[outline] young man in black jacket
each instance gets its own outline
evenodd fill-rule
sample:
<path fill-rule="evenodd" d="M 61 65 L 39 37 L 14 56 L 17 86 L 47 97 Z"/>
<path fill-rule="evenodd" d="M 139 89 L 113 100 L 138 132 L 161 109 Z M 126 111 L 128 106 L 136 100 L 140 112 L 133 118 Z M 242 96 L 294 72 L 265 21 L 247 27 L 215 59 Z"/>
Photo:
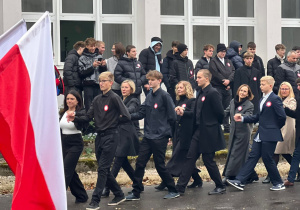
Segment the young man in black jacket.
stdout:
<path fill-rule="evenodd" d="M 176 84 L 180 81 L 186 81 L 190 82 L 193 88 L 194 91 L 196 87 L 196 82 L 194 76 L 194 69 L 192 61 L 187 57 L 188 51 L 188 47 L 184 44 L 179 44 L 177 47 L 178 51 L 179 52 L 175 53 L 176 60 L 174 60 L 171 66 L 170 73 L 170 82 L 171 86 L 175 88 Z"/>
<path fill-rule="evenodd" d="M 141 62 L 146 73 L 148 73 L 149 70 L 156 70 L 160 72 L 162 63 L 161 53 L 163 45 L 163 41 L 158 37 L 152 37 L 151 41 L 151 45 L 147 48 L 141 51 L 139 55 L 139 61 Z M 148 89 L 145 87 L 144 86 L 143 90 L 146 96 L 149 92 L 149 89 Z"/>
<path fill-rule="evenodd" d="M 161 178 L 170 192 L 164 197 L 166 199 L 175 198 L 179 196 L 175 187 L 174 179 L 166 168 L 165 165 L 165 156 L 168 140 L 172 134 L 172 124 L 176 121 L 177 117 L 175 111 L 175 106 L 169 94 L 159 87 L 163 77 L 161 73 L 155 70 L 153 70 L 148 72 L 147 77 L 151 89 L 145 101 L 141 106 L 139 112 L 131 114 L 131 120 L 139 120 L 144 118 L 144 137 L 140 145 L 138 157 L 136 161 L 136 167 L 134 175 L 132 195 L 127 195 L 126 200 L 140 200 L 140 194 L 143 190 L 143 186 L 142 182 L 146 165 L 152 154 L 155 164 L 156 169 Z"/>
<path fill-rule="evenodd" d="M 275 57 L 269 60 L 267 64 L 267 75 L 270 76 L 275 77 L 277 67 L 283 63 L 284 63 L 285 59 L 285 57 L 286 47 L 282 44 L 277 44 L 275 47 L 276 53 Z"/>
<path fill-rule="evenodd" d="M 82 97 L 82 79 L 81 79 L 78 67 L 78 62 L 79 58 L 82 54 L 85 48 L 85 43 L 82 41 L 78 41 L 73 45 L 73 49 L 69 52 L 65 60 L 63 71 L 63 79 L 65 87 L 65 93 L 68 94 L 68 93 L 71 89 L 75 89 Z"/>

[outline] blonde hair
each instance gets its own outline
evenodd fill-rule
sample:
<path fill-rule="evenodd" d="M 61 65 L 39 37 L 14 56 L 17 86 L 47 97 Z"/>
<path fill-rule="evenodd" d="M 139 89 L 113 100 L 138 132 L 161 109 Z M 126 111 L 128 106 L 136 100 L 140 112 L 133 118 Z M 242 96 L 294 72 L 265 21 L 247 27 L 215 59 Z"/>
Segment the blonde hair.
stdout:
<path fill-rule="evenodd" d="M 121 84 L 121 88 L 122 86 L 122 84 L 126 83 L 130 86 L 131 90 L 131 94 L 134 93 L 135 93 L 136 87 L 135 88 L 135 83 L 131 80 L 124 80 Z"/>
<path fill-rule="evenodd" d="M 100 45 L 106 46 L 104 45 L 106 44 L 102 41 L 95 41 L 95 45 L 97 48 L 101 46 Z"/>
<path fill-rule="evenodd" d="M 193 98 L 194 98 L 193 90 L 191 85 L 190 82 L 186 81 L 179 81 L 175 88 L 176 98 L 176 100 L 180 100 L 180 96 L 178 94 L 177 89 L 180 83 L 181 84 L 184 86 L 184 87 L 186 91 L 186 94 L 185 94 L 188 99 Z"/>
<path fill-rule="evenodd" d="M 101 78 L 107 78 L 111 81 L 113 82 L 114 80 L 114 76 L 111 72 L 107 71 L 103 72 L 99 75 L 98 80 L 99 78 L 99 82 Z"/>
<path fill-rule="evenodd" d="M 268 83 L 270 85 L 274 86 L 275 82 L 274 78 L 271 76 L 265 76 L 261 78 L 260 81 L 264 81 Z"/>
<path fill-rule="evenodd" d="M 289 96 L 287 97 L 294 98 L 295 98 L 294 92 L 292 87 L 290 83 L 288 82 L 282 82 L 280 85 L 278 93 L 278 95 L 282 100 L 282 97 L 280 89 L 282 85 L 285 85 L 289 87 L 290 93 L 289 91 Z"/>

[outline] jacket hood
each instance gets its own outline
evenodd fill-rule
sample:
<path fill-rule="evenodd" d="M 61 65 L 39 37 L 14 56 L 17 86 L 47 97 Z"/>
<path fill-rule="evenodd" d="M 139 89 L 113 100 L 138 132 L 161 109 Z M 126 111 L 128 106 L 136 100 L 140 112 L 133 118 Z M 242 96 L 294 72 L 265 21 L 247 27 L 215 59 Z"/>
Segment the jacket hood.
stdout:
<path fill-rule="evenodd" d="M 128 62 L 132 62 L 137 61 L 137 58 L 133 58 L 132 60 L 132 58 L 128 58 L 127 55 L 122 56 L 119 60 L 124 60 Z"/>
<path fill-rule="evenodd" d="M 168 57 L 172 59 L 174 59 L 175 58 L 173 52 L 173 50 L 169 50 L 166 54 L 166 57 Z"/>
<path fill-rule="evenodd" d="M 228 48 L 227 50 L 226 57 L 230 59 L 235 56 L 239 54 L 232 48 Z"/>
<path fill-rule="evenodd" d="M 161 53 L 163 46 L 162 42 L 158 41 L 152 41 L 150 45 L 151 50 L 156 54 L 154 55 L 158 55 L 161 54 Z M 161 45 L 160 51 L 156 53 L 155 52 L 153 49 L 153 46 L 157 44 L 158 43 L 162 44 Z"/>
<path fill-rule="evenodd" d="M 235 40 L 231 42 L 229 46 L 229 48 L 233 48 L 235 52 L 239 53 L 239 49 L 238 51 L 239 46 L 243 45 L 239 42 Z"/>

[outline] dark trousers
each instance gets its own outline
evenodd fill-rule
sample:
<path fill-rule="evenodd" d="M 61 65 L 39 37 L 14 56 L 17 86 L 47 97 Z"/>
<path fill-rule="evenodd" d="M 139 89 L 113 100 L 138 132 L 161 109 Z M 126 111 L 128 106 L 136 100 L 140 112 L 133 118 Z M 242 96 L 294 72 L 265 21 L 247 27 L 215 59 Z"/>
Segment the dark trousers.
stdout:
<path fill-rule="evenodd" d="M 195 165 L 197 160 L 201 154 L 201 153 L 198 152 L 198 142 L 197 140 L 193 138 L 191 144 L 186 161 L 185 167 L 184 167 L 177 183 L 177 189 L 182 192 L 184 192 L 187 185 L 193 173 L 195 173 Z M 224 184 L 222 182 L 221 176 L 217 165 L 215 161 L 214 160 L 215 154 L 214 152 L 212 153 L 202 153 L 202 159 L 206 168 L 207 168 L 209 174 L 211 178 L 215 183 L 216 187 L 220 188 L 224 188 Z"/>
<path fill-rule="evenodd" d="M 121 168 L 122 167 L 132 181 L 134 178 L 134 170 L 130 164 L 127 157 L 115 157 L 113 166 L 112 167 L 111 172 L 115 178 L 118 174 Z"/>
<path fill-rule="evenodd" d="M 168 171 L 165 166 L 165 156 L 168 140 L 168 138 L 156 139 L 148 139 L 144 137 L 140 145 L 139 150 L 139 154 L 136 163 L 136 168 L 134 173 L 133 188 L 133 193 L 136 197 L 140 197 L 141 190 L 142 192 L 143 190 L 143 186 L 142 182 L 145 171 L 145 169 L 146 165 L 149 160 L 151 155 L 153 154 L 153 157 L 156 169 L 163 182 L 165 183 L 167 188 L 168 188 L 169 192 L 177 192 L 175 186 L 174 180 L 170 173 Z"/>
<path fill-rule="evenodd" d="M 167 91 L 170 95 L 175 105 L 176 101 L 176 98 L 175 87 L 171 86 L 172 87 L 167 88 Z"/>
<path fill-rule="evenodd" d="M 288 176 L 288 181 L 293 182 L 294 182 L 296 175 L 297 171 L 298 173 L 300 158 L 300 143 L 299 139 L 298 139 L 295 150 L 293 154 L 293 158 L 292 158 L 290 170 Z"/>
<path fill-rule="evenodd" d="M 81 135 L 82 134 L 78 134 L 66 135 L 62 134 L 62 140 L 63 158 L 64 164 L 65 180 L 66 188 L 70 187 L 71 193 L 76 197 L 76 201 L 81 202 L 85 202 L 88 198 L 88 196 L 80 179 L 78 175 L 75 170 L 79 158 L 83 149 L 83 141 Z"/>
<path fill-rule="evenodd" d="M 116 197 L 121 197 L 125 195 L 116 181 L 110 170 L 110 168 L 114 158 L 119 137 L 119 134 L 117 130 L 108 130 L 104 132 L 99 132 L 95 140 L 95 151 L 98 164 L 98 175 L 96 187 L 94 191 L 91 199 L 97 202 L 100 202 L 102 192 L 106 184 Z"/>
<path fill-rule="evenodd" d="M 222 104 L 224 110 L 228 107 L 232 98 L 232 92 L 230 88 L 230 90 L 226 90 L 224 86 L 224 88 L 216 87 L 217 91 L 219 92 L 221 96 Z M 224 118 L 223 123 L 224 129 L 229 129 L 230 126 L 229 121 L 229 116 L 228 116 Z"/>
<path fill-rule="evenodd" d="M 100 89 L 99 85 L 95 85 L 91 86 L 85 86 L 83 87 L 84 95 L 84 103 L 86 111 L 86 113 L 89 109 L 94 98 L 98 95 L 99 95 L 100 91 Z"/>
<path fill-rule="evenodd" d="M 253 170 L 255 167 L 260 157 L 262 157 L 262 159 L 266 168 L 271 181 L 273 185 L 281 184 L 283 183 L 277 168 L 277 166 L 273 158 L 274 152 L 276 148 L 277 142 L 271 142 L 265 141 L 259 142 L 253 141 L 252 148 L 252 149 L 247 160 L 236 177 L 236 179 L 242 182 L 242 183 L 246 183 L 246 180 L 251 177 Z"/>

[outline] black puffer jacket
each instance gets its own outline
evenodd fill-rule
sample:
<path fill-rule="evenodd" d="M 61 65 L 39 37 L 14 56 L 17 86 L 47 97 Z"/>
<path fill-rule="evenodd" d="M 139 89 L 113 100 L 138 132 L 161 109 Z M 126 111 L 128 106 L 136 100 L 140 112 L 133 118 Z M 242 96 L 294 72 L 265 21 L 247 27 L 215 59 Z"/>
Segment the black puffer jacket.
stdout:
<path fill-rule="evenodd" d="M 173 50 L 169 50 L 166 55 L 166 56 L 163 60 L 162 69 L 161 67 L 161 72 L 163 75 L 163 81 L 166 87 L 169 88 L 171 87 L 169 82 L 169 78 L 170 70 L 172 64 L 175 59 L 176 59 L 174 53 L 173 55 Z"/>
<path fill-rule="evenodd" d="M 195 69 L 195 78 L 197 74 L 200 69 L 209 69 L 209 63 L 206 57 L 205 58 L 204 56 L 200 58 L 196 64 Z"/>
<path fill-rule="evenodd" d="M 235 69 L 239 69 L 238 68 L 243 66 L 243 62 L 242 58 L 239 54 L 239 47 L 241 46 L 241 42 L 240 44 L 239 42 L 234 40 L 234 41 L 231 42 L 229 48 L 227 50 L 226 57 L 231 60 L 232 63 Z"/>
<path fill-rule="evenodd" d="M 183 80 L 184 81 L 189 81 L 194 89 L 196 88 L 196 83 L 194 77 L 194 69 L 192 61 L 188 59 L 188 57 L 183 58 L 177 53 L 175 53 L 176 60 L 174 60 L 171 66 L 170 73 L 170 80 L 171 86 L 175 87 L 178 82 Z"/>
<path fill-rule="evenodd" d="M 63 71 L 63 77 L 64 85 L 70 87 L 76 87 L 81 89 L 82 85 L 82 81 L 79 75 L 78 62 L 78 60 L 80 56 L 75 49 L 72 49 L 68 54 L 65 60 Z"/>
<path fill-rule="evenodd" d="M 142 93 L 142 86 L 147 83 L 147 80 L 145 74 L 146 74 L 141 63 L 142 62 L 137 61 L 137 59 L 129 59 L 128 57 L 124 56 L 120 58 L 114 71 L 115 81 L 120 84 L 125 80 L 127 79 L 131 79 L 135 84 L 136 85 L 136 89 L 135 94 L 138 95 Z"/>
<path fill-rule="evenodd" d="M 275 57 L 269 60 L 267 64 L 267 75 L 274 77 L 275 77 L 275 72 L 278 66 L 282 64 L 280 60 L 279 60 L 276 55 Z"/>
<path fill-rule="evenodd" d="M 141 62 L 146 73 L 148 73 L 149 70 L 156 70 L 156 66 L 155 57 L 156 55 L 161 69 L 162 65 L 162 59 L 161 54 L 155 55 L 151 47 L 148 47 L 140 52 L 139 57 L 139 61 Z"/>

